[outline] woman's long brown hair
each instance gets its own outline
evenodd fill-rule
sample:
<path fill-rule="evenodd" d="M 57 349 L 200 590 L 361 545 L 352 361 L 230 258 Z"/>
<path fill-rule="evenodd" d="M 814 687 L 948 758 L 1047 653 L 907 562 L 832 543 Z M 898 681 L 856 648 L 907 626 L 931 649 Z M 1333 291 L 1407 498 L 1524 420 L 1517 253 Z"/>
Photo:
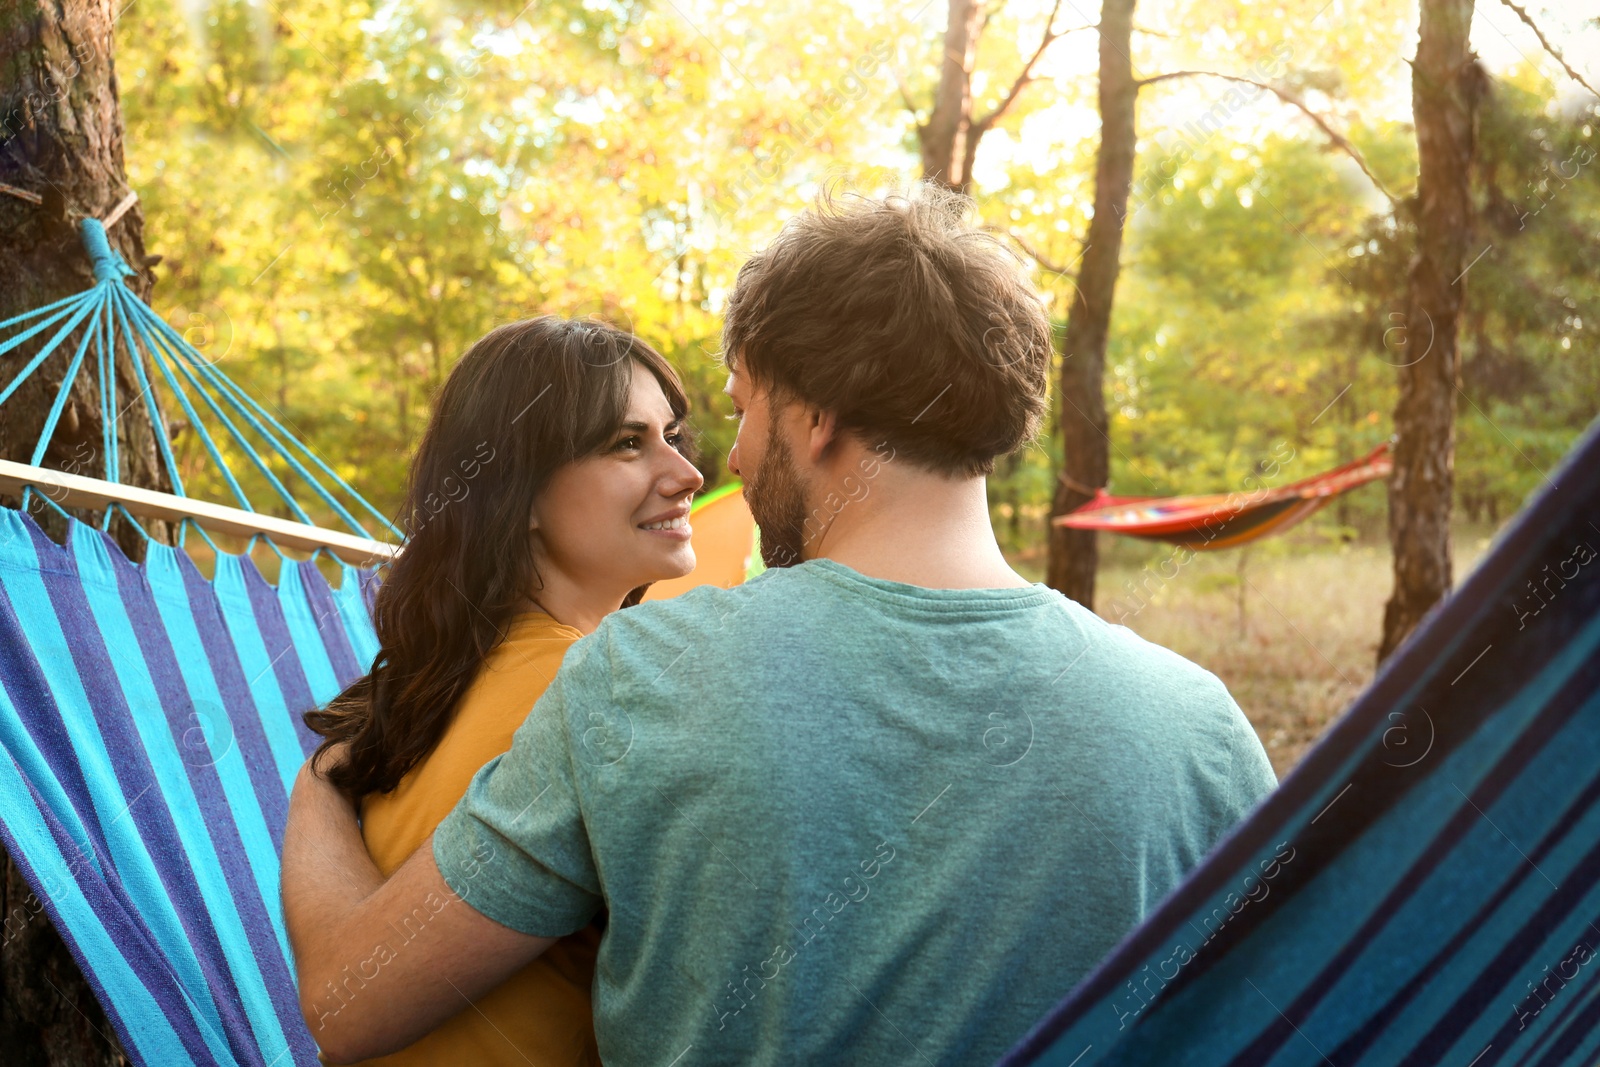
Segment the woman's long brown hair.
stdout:
<path fill-rule="evenodd" d="M 334 743 L 349 742 L 348 759 L 327 772 L 328 779 L 353 799 L 389 791 L 439 743 L 462 697 L 528 597 L 543 587 L 532 558 L 529 523 L 533 502 L 558 468 L 605 445 L 626 417 L 633 363 L 653 373 L 677 418 L 687 414 L 687 400 L 677 374 L 660 354 L 630 333 L 602 324 L 542 317 L 498 327 L 467 350 L 442 387 L 410 469 L 401 515 L 408 537 L 375 594 L 374 621 L 380 649 L 369 672 L 324 707 L 304 714 L 305 723 L 324 738 L 313 758 L 314 766 Z"/>

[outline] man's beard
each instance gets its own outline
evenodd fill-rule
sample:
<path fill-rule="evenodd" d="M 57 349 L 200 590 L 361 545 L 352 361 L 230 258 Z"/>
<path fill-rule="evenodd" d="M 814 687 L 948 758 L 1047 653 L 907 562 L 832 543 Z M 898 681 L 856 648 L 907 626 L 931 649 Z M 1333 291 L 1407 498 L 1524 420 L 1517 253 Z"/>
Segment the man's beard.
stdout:
<path fill-rule="evenodd" d="M 804 530 L 807 513 L 805 489 L 785 440 L 780 435 L 775 421 L 769 425 L 765 454 L 759 468 L 751 473 L 744 484 L 744 496 L 759 530 L 760 550 L 763 562 L 767 568 L 787 567 L 802 562 L 802 551 L 807 539 Z"/>

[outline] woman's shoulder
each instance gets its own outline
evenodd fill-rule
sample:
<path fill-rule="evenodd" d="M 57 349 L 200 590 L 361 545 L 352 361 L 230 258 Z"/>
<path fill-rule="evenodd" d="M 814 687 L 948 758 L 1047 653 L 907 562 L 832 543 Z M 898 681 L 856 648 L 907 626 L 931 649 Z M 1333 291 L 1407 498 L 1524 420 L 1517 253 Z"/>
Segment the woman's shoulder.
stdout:
<path fill-rule="evenodd" d="M 514 730 L 554 678 L 568 650 L 583 634 L 541 613 L 528 613 L 515 617 L 507 627 L 505 637 L 487 656 L 476 679 L 463 696 L 457 709 L 452 731 L 464 725 L 472 732 L 502 724 Z"/>
<path fill-rule="evenodd" d="M 582 635 L 545 615 L 523 615 L 511 621 L 504 640 L 492 650 L 455 709 L 451 721 L 433 749 L 407 773 L 393 793 L 368 798 L 363 807 L 367 843 L 376 860 L 392 851 L 403 859 L 464 794 L 472 778 L 483 765 L 510 749 L 513 735 L 553 679 L 568 648 Z"/>
<path fill-rule="evenodd" d="M 542 612 L 531 611 L 516 615 L 505 625 L 503 641 L 490 655 L 490 662 L 496 658 L 494 653 L 506 648 L 517 649 L 527 652 L 548 648 L 553 651 L 565 648 L 583 636 L 576 628 L 562 623 Z"/>

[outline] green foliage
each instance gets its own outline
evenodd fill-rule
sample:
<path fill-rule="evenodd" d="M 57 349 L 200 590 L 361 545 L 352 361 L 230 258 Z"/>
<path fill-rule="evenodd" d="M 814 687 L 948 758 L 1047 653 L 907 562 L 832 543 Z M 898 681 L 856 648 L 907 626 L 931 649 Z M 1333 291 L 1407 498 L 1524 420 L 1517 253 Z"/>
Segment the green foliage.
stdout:
<path fill-rule="evenodd" d="M 914 20 L 898 9 L 831 0 L 811 5 L 586 1 L 466 6 L 442 0 L 289 0 L 281 4 L 144 0 L 123 9 L 116 34 L 130 176 L 142 199 L 151 251 L 164 255 L 155 306 L 382 508 L 393 509 L 434 390 L 464 349 L 495 324 L 538 313 L 600 317 L 631 328 L 668 355 L 686 379 L 709 486 L 725 478 L 732 433 L 717 360 L 720 308 L 742 260 L 830 180 L 867 192 L 902 187 L 916 175 L 915 131 L 895 75 L 925 118 L 943 41 L 939 4 Z M 1396 0 L 1345 5 L 1308 33 L 1284 4 L 1187 0 L 1141 11 L 1133 61 L 1141 76 L 1184 69 L 1242 73 L 1290 88 L 1344 132 L 1401 205 L 1395 211 L 1319 130 L 1273 96 L 1212 78 L 1170 79 L 1140 93 L 1141 142 L 1107 363 L 1114 491 L 1155 495 L 1236 489 L 1274 464 L 1279 485 L 1362 454 L 1389 435 L 1410 239 L 1407 199 L 1415 184 L 1414 132 L 1380 116 L 1406 75 L 1395 61 L 1415 14 Z M 1486 255 L 1470 271 L 1456 465 L 1460 505 L 1473 517 L 1504 518 L 1534 489 L 1596 409 L 1600 391 L 1600 189 L 1593 110 L 1558 112 L 1550 84 L 1532 73 L 1498 81 L 1483 116 L 1478 187 Z M 1063 324 L 1094 191 L 1093 32 L 1061 40 L 979 152 L 982 218 L 1035 258 L 1052 316 Z M 1050 426 L 1033 446 L 1002 463 L 989 488 L 1002 540 L 1020 552 L 1038 551 L 1060 456 Z M 1039 38 L 1046 5 L 995 8 L 982 41 L 973 93 L 980 115 L 997 106 Z M 1377 532 L 1386 504 L 1374 486 L 1329 508 L 1329 527 Z M 193 493 L 226 499 L 189 428 L 177 440 Z M 268 504 L 259 475 L 245 474 L 253 499 Z"/>
<path fill-rule="evenodd" d="M 1498 81 L 1482 107 L 1474 188 L 1480 218 L 1470 246 L 1460 346 L 1456 468 L 1456 502 L 1470 520 L 1500 521 L 1549 480 L 1546 476 L 1595 414 L 1600 391 L 1600 341 L 1592 327 L 1600 307 L 1600 186 L 1595 180 L 1600 140 L 1592 136 L 1600 104 L 1558 112 L 1543 78 L 1531 76 Z M 1336 339 L 1386 363 L 1402 363 L 1425 349 L 1428 325 L 1405 323 L 1405 280 L 1414 242 L 1410 200 L 1394 218 L 1371 219 L 1347 252 L 1355 299 L 1329 323 Z"/>
<path fill-rule="evenodd" d="M 1257 146 L 1205 145 L 1159 189 L 1133 223 L 1108 364 L 1108 401 L 1113 414 L 1113 485 L 1123 493 L 1158 495 L 1229 490 L 1278 459 L 1278 485 L 1299 479 L 1366 451 L 1383 439 L 1392 398 L 1392 378 L 1377 368 L 1357 364 L 1322 324 L 1346 302 L 1339 289 L 1341 248 L 1349 241 L 1354 193 L 1319 146 L 1304 140 L 1270 137 Z"/>

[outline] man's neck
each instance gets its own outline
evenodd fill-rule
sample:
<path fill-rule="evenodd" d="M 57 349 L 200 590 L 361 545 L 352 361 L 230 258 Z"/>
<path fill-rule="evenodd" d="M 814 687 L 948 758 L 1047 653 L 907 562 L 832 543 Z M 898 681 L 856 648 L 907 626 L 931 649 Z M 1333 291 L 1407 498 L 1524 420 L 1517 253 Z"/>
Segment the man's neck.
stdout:
<path fill-rule="evenodd" d="M 1031 584 L 1012 569 L 998 546 L 989 517 L 985 478 L 948 479 L 918 470 L 885 468 L 862 499 L 846 500 L 807 554 L 808 558 L 827 558 L 870 577 L 931 588 L 969 589 L 1025 586 Z"/>

